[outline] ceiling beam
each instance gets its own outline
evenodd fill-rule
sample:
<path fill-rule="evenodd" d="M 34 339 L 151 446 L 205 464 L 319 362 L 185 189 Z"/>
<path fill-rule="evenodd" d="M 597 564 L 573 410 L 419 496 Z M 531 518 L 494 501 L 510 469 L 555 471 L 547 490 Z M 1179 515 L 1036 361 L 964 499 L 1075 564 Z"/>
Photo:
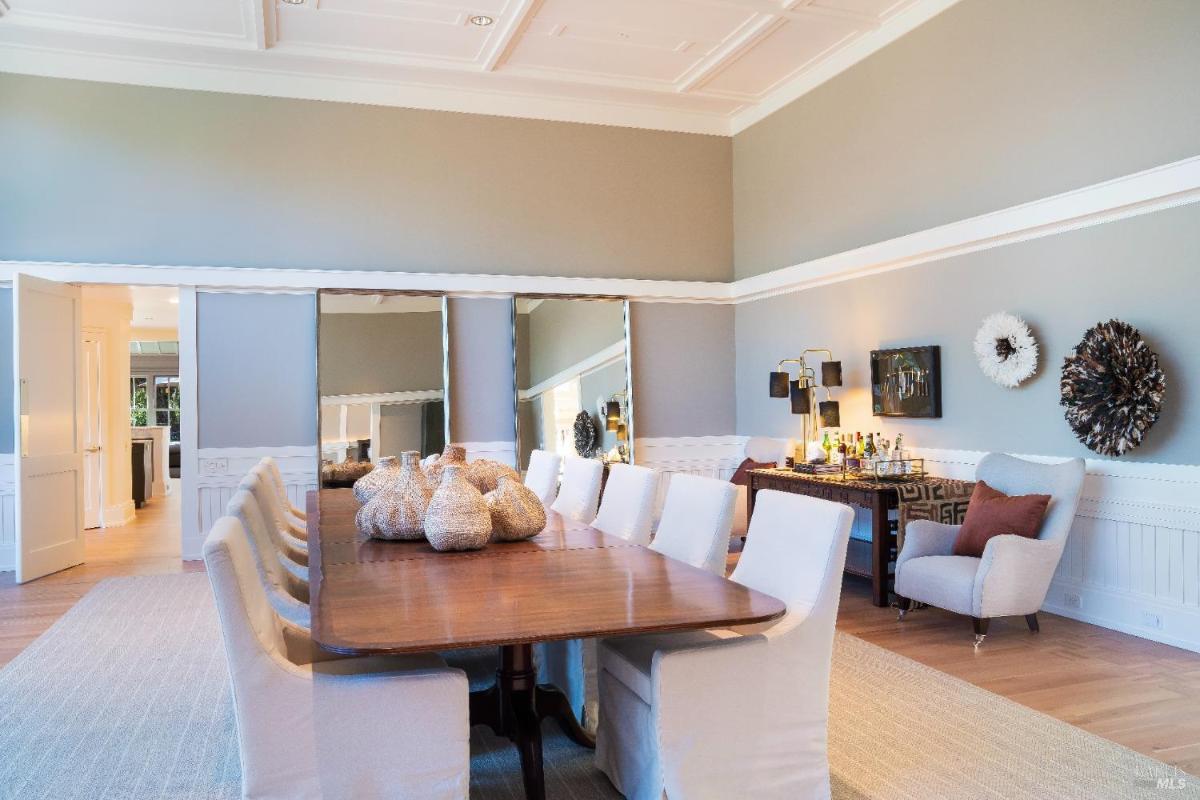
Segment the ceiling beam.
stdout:
<path fill-rule="evenodd" d="M 511 13 L 494 34 L 494 41 L 485 56 L 481 66 L 483 71 L 488 72 L 494 71 L 504 64 L 518 40 L 523 34 L 545 0 L 518 0 Z"/>

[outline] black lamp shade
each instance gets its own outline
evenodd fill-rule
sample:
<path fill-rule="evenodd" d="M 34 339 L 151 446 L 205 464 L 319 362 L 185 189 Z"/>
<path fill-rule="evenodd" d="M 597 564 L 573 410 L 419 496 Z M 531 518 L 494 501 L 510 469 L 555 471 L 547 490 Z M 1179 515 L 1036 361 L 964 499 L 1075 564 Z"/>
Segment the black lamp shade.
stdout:
<path fill-rule="evenodd" d="M 799 381 L 791 381 L 790 386 L 791 414 L 811 414 L 812 406 L 811 388 L 807 387 L 801 388 Z"/>
<path fill-rule="evenodd" d="M 789 377 L 787 372 L 782 372 L 772 371 L 770 374 L 770 397 L 775 398 L 785 398 L 789 396 Z"/>
<path fill-rule="evenodd" d="M 838 401 L 823 401 L 819 403 L 819 410 L 822 427 L 831 428 L 840 427 L 840 409 Z"/>
<path fill-rule="evenodd" d="M 826 361 L 822 363 L 821 371 L 822 375 L 822 385 L 828 387 L 833 387 L 842 386 L 842 366 L 840 361 Z"/>
<path fill-rule="evenodd" d="M 616 437 L 618 441 L 627 441 L 628 435 L 627 428 L 625 424 L 619 424 L 617 428 Z"/>
<path fill-rule="evenodd" d="M 617 431 L 620 423 L 620 406 L 619 402 L 609 400 L 606 405 L 606 431 Z"/>

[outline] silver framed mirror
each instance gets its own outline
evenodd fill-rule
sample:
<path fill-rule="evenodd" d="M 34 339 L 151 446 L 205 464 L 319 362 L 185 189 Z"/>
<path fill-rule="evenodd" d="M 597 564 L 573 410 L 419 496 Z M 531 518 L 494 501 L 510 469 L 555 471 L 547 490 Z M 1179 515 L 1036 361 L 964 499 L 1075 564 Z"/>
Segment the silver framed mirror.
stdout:
<path fill-rule="evenodd" d="M 605 460 L 611 463 L 633 463 L 634 399 L 632 375 L 628 301 L 622 298 L 545 296 L 519 296 L 514 299 L 513 312 L 514 370 L 516 390 L 514 401 L 519 469 L 526 470 L 530 453 L 535 449 Z"/>
<path fill-rule="evenodd" d="M 450 428 L 449 371 L 446 301 L 443 296 L 322 289 L 318 294 L 317 365 L 319 404 L 318 423 L 322 488 L 348 486 L 384 456 L 395 456 L 405 450 L 417 450 L 424 456 L 442 452 Z"/>

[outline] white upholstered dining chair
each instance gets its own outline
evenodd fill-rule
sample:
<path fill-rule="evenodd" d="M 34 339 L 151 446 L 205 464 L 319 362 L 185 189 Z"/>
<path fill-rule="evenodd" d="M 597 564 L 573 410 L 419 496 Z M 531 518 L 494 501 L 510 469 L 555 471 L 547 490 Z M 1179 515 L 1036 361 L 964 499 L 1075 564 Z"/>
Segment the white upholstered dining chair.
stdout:
<path fill-rule="evenodd" d="M 663 554 L 723 577 L 725 570 L 737 491 L 734 486 L 726 481 L 686 474 L 671 475 L 663 511 L 650 548 Z"/>
<path fill-rule="evenodd" d="M 311 628 L 309 601 L 308 570 L 282 553 L 276 543 L 277 535 L 271 533 L 271 527 L 253 495 L 248 489 L 240 488 L 227 504 L 227 514 L 238 520 L 245 537 L 265 595 L 270 605 L 281 618 L 291 625 L 307 631 Z"/>
<path fill-rule="evenodd" d="M 276 460 L 270 456 L 266 456 L 260 462 L 268 471 L 271 483 L 289 520 L 303 531 L 306 523 L 306 512 L 292 504 L 288 495 L 281 471 Z"/>
<path fill-rule="evenodd" d="M 530 454 L 528 467 L 524 480 L 525 486 L 535 493 L 544 505 L 548 507 L 554 502 L 557 494 L 559 474 L 562 461 L 561 456 L 547 451 L 534 449 Z"/>
<path fill-rule="evenodd" d="M 243 479 L 239 487 L 248 491 L 254 496 L 266 521 L 273 527 L 274 538 L 282 553 L 298 564 L 308 566 L 308 554 L 307 531 L 296 527 L 291 521 L 271 483 L 268 469 L 261 463 L 252 469 Z"/>
<path fill-rule="evenodd" d="M 587 523 L 594 519 L 599 499 L 603 473 L 603 463 L 594 459 L 586 459 L 574 456 L 569 456 L 564 459 L 563 477 L 558 494 L 551 507 L 556 512 L 572 520 Z"/>
<path fill-rule="evenodd" d="M 643 546 L 650 544 L 651 527 L 659 480 L 659 473 L 653 469 L 625 464 L 612 464 L 598 512 L 591 524 L 593 528 Z"/>
<path fill-rule="evenodd" d="M 606 639 L 599 644 L 599 686 L 601 707 L 595 761 L 621 793 L 632 800 L 742 797 L 815 800 L 831 797 L 827 749 L 828 694 L 835 621 L 853 512 L 847 505 L 764 489 L 758 496 L 750 537 L 731 579 L 784 601 L 787 613 L 773 622 L 724 630 Z"/>
<path fill-rule="evenodd" d="M 238 520 L 225 517 L 217 521 L 204 544 L 203 555 L 214 595 L 231 679 L 241 764 L 243 797 L 258 800 L 319 800 L 323 798 L 467 798 L 469 781 L 469 722 L 467 678 L 461 671 L 449 668 L 434 654 L 342 659 L 297 666 L 285 657 L 281 627 L 258 578 L 249 538 Z"/>

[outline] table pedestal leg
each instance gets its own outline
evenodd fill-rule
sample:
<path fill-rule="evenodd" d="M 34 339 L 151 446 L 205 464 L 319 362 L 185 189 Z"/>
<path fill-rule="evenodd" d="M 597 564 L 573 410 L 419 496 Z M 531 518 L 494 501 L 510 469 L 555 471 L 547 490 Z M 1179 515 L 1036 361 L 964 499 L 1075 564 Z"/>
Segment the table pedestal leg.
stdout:
<path fill-rule="evenodd" d="M 520 754 L 525 791 L 527 800 L 543 800 L 545 795 L 540 722 L 547 717 L 553 717 L 572 741 L 585 747 L 594 747 L 594 739 L 578 723 L 565 696 L 553 685 L 537 685 L 530 644 L 502 645 L 496 684 L 487 690 L 470 693 L 470 724 L 489 726 L 495 734 L 510 739 Z"/>

